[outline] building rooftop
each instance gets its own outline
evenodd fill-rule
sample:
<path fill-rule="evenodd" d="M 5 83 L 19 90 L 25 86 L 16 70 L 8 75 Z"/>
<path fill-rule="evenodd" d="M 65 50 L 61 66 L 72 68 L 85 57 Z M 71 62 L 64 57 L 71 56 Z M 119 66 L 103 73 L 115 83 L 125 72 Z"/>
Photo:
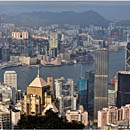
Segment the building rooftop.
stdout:
<path fill-rule="evenodd" d="M 108 49 L 106 48 L 100 48 L 95 51 L 108 51 Z"/>
<path fill-rule="evenodd" d="M 13 74 L 12 73 L 16 74 L 16 71 L 5 71 L 5 74 L 9 73 Z"/>
<path fill-rule="evenodd" d="M 130 74 L 130 71 L 118 71 L 118 73 L 123 74 Z"/>
<path fill-rule="evenodd" d="M 45 80 L 42 79 L 44 78 L 41 78 L 39 74 L 38 74 L 36 78 L 28 85 L 31 87 L 42 87 L 47 86 L 47 84 Z"/>

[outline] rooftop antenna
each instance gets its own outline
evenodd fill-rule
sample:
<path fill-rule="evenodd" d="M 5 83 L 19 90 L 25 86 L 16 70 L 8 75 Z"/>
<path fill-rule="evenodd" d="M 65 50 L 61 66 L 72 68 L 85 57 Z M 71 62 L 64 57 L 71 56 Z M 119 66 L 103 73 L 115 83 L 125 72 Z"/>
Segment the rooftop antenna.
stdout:
<path fill-rule="evenodd" d="M 37 76 L 40 77 L 40 73 L 39 66 L 38 64 L 38 71 Z"/>

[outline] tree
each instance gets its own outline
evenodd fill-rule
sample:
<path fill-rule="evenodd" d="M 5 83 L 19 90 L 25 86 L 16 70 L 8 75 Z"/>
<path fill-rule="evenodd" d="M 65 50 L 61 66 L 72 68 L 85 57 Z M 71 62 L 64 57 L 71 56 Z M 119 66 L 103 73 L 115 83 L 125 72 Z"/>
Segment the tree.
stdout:
<path fill-rule="evenodd" d="M 59 117 L 58 114 L 59 113 L 55 113 L 51 110 L 49 110 L 46 112 L 46 116 L 42 117 L 44 116 L 33 116 L 27 115 L 29 116 L 23 115 L 21 117 L 21 119 L 20 119 L 16 128 L 23 129 L 35 129 L 33 128 L 38 129 L 83 129 L 84 127 L 84 125 L 80 122 L 72 121 L 74 122 L 68 122 L 66 119 L 66 118 Z"/>

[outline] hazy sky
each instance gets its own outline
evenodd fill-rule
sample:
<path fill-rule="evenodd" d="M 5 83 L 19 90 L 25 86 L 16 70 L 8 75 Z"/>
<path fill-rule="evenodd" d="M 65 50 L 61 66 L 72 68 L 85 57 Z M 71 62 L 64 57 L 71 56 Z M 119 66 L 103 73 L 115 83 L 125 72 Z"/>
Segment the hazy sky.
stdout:
<path fill-rule="evenodd" d="M 0 2 L 0 13 L 6 13 L 11 15 L 15 15 L 19 13 L 27 12 L 38 11 L 53 11 L 57 12 L 66 11 L 74 11 L 81 12 L 91 10 L 96 11 L 102 15 L 106 18 L 112 20 L 129 19 L 130 19 L 130 2 Z"/>

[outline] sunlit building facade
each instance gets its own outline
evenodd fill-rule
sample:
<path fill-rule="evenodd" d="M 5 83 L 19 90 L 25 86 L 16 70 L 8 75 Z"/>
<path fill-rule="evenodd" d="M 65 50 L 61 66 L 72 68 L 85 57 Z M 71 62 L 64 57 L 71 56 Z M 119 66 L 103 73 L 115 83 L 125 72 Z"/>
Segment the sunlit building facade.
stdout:
<path fill-rule="evenodd" d="M 50 88 L 47 84 L 45 80 L 43 80 L 40 76 L 40 74 L 38 74 L 36 78 L 31 82 L 27 88 L 27 93 L 22 100 L 22 114 L 33 115 L 42 115 L 42 113 L 45 103 L 45 92 L 48 92 Z"/>
<path fill-rule="evenodd" d="M 97 119 L 97 115 L 98 111 L 102 109 L 103 108 L 108 106 L 108 67 L 109 63 L 108 61 L 109 57 L 109 53 L 107 49 L 103 48 L 103 49 L 96 50 L 96 54 L 95 69 L 95 74 L 94 89 L 94 119 Z"/>
<path fill-rule="evenodd" d="M 14 39 L 18 39 L 18 40 L 20 39 L 25 40 L 23 39 L 28 39 L 29 37 L 29 36 L 28 32 L 12 32 L 12 38 Z"/>
<path fill-rule="evenodd" d="M 17 90 L 17 75 L 16 71 L 5 71 L 4 76 L 4 84 L 8 84 L 6 85 L 13 87 Z"/>

